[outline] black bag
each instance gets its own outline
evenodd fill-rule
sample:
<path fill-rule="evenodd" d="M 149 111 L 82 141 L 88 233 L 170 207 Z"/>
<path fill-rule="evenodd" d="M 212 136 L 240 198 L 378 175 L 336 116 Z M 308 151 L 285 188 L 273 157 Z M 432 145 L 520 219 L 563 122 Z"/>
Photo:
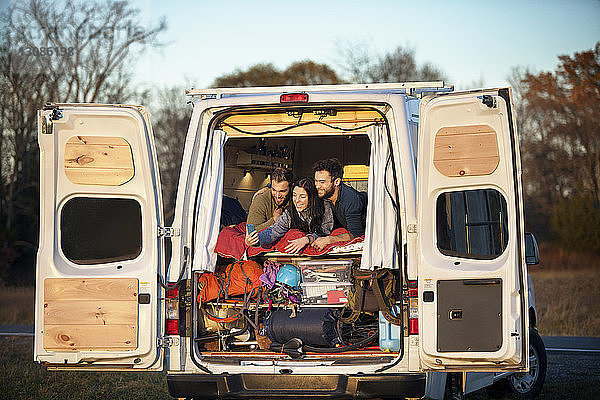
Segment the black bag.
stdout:
<path fill-rule="evenodd" d="M 401 325 L 401 321 L 402 315 L 398 316 L 394 316 L 390 311 L 395 302 L 400 300 L 398 293 L 398 281 L 392 270 L 383 268 L 372 271 L 358 270 L 353 270 L 354 285 L 352 290 L 349 294 L 346 309 L 350 309 L 351 313 L 346 317 L 340 316 L 339 319 L 345 323 L 354 323 L 362 312 L 375 313 L 381 311 L 384 317 L 391 323 L 395 325 Z"/>
<path fill-rule="evenodd" d="M 298 312 L 295 317 L 291 318 L 291 310 L 275 310 L 264 320 L 264 331 L 271 341 L 275 343 L 284 344 L 294 338 L 300 339 L 302 343 L 313 346 L 329 347 L 333 347 L 340 342 L 337 326 L 337 320 L 331 309 L 325 308 L 305 308 Z"/>

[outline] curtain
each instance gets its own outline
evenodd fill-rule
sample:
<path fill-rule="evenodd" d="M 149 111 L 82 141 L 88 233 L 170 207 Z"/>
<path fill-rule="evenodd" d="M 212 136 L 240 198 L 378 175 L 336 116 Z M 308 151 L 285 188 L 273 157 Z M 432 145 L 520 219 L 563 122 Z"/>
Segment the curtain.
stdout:
<path fill-rule="evenodd" d="M 224 160 L 223 153 L 223 148 L 227 139 L 226 132 L 219 130 L 215 130 L 209 140 L 206 158 L 202 167 L 198 195 L 198 205 L 195 217 L 196 224 L 195 229 L 194 253 L 193 271 L 203 270 L 214 271 L 216 265 L 217 255 L 214 251 L 219 233 L 223 191 Z"/>
<path fill-rule="evenodd" d="M 387 163 L 390 154 L 388 136 L 386 127 L 378 125 L 370 128 L 367 133 L 371 143 L 368 184 L 368 202 L 366 218 L 366 227 L 361 264 L 361 269 L 392 268 L 400 268 L 396 253 L 394 240 L 397 234 L 396 229 L 396 214 L 389 192 L 397 203 L 395 187 L 393 180 L 392 160 Z"/>

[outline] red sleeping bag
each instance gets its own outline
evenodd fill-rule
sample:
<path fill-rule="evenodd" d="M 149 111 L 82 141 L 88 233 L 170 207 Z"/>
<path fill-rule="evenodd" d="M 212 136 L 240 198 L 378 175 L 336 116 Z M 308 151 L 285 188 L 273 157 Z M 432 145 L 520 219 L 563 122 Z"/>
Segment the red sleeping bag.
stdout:
<path fill-rule="evenodd" d="M 289 241 L 305 236 L 302 231 L 295 229 L 289 230 L 279 241 L 272 244 L 267 247 L 248 247 L 245 243 L 245 239 L 246 223 L 245 222 L 233 227 L 226 227 L 220 232 L 215 249 L 216 253 L 222 256 L 237 259 L 241 259 L 246 249 L 248 258 L 266 252 L 278 251 L 285 254 L 285 248 L 289 243 Z M 360 242 L 364 240 L 364 236 L 354 238 L 350 241 L 343 241 L 334 243 L 327 246 L 323 250 L 318 250 L 310 246 L 306 246 L 300 254 L 307 255 L 320 255 L 328 253 L 334 247 Z M 336 236 L 349 232 L 343 228 L 337 228 L 331 234 L 331 236 Z"/>

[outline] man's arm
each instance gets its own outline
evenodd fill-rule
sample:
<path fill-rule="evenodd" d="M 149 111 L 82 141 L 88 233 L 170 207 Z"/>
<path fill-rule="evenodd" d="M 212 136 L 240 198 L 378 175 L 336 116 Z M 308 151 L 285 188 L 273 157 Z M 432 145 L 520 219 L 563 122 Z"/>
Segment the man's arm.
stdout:
<path fill-rule="evenodd" d="M 261 231 L 273 225 L 275 221 L 274 220 L 272 217 L 265 222 L 261 224 L 255 225 L 256 229 L 259 231 Z"/>
<path fill-rule="evenodd" d="M 330 236 L 320 237 L 314 240 L 311 244 L 311 246 L 318 250 L 322 250 L 324 248 L 328 245 L 339 242 L 349 241 L 355 238 L 351 233 L 345 233 L 338 235 L 334 236 Z"/>
<path fill-rule="evenodd" d="M 363 215 L 366 211 L 366 206 L 365 208 L 361 197 L 359 195 L 350 202 L 344 205 L 344 212 L 346 220 L 346 228 L 350 234 L 354 237 L 361 236 L 365 234 L 365 224 L 364 220 Z"/>
<path fill-rule="evenodd" d="M 274 223 L 273 217 L 269 215 L 269 209 L 268 204 L 264 196 L 258 195 L 253 198 L 253 199 L 249 208 L 247 223 L 256 225 L 256 230 L 260 231 L 265 229 L 270 226 Z"/>
<path fill-rule="evenodd" d="M 364 235 L 365 229 L 362 216 L 364 204 L 359 197 L 356 200 L 343 205 L 344 215 L 345 215 L 348 233 L 335 236 L 320 237 L 311 243 L 311 246 L 320 251 L 328 245 L 339 242 L 349 241 L 355 238 L 355 237 Z"/>
<path fill-rule="evenodd" d="M 264 230 L 259 232 L 258 236 L 261 247 L 275 242 L 282 238 L 285 234 L 289 231 L 291 223 L 291 217 L 289 212 L 284 212 L 281 217 L 277 219 L 276 223 L 268 227 Z"/>

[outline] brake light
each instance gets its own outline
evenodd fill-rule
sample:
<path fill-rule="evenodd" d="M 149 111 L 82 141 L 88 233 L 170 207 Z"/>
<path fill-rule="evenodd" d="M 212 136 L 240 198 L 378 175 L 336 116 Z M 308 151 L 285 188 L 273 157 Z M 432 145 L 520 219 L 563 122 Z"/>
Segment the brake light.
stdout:
<path fill-rule="evenodd" d="M 280 103 L 300 102 L 304 102 L 304 103 L 308 102 L 308 94 L 306 93 L 285 93 L 280 96 Z"/>
<path fill-rule="evenodd" d="M 418 324 L 418 318 L 410 318 L 409 321 L 409 335 L 416 335 L 419 333 Z"/>
<path fill-rule="evenodd" d="M 179 320 L 177 319 L 167 319 L 166 322 L 166 334 L 169 335 L 177 335 L 179 332 Z"/>
<path fill-rule="evenodd" d="M 179 286 L 177 286 L 166 290 L 165 295 L 166 298 L 178 298 Z"/>
<path fill-rule="evenodd" d="M 165 298 L 166 320 L 166 335 L 175 335 L 179 334 L 179 287 L 175 286 L 165 291 Z"/>
<path fill-rule="evenodd" d="M 408 286 L 409 286 L 408 292 L 409 302 L 409 335 L 415 335 L 419 333 L 418 324 L 418 290 L 416 281 L 411 281 Z"/>

